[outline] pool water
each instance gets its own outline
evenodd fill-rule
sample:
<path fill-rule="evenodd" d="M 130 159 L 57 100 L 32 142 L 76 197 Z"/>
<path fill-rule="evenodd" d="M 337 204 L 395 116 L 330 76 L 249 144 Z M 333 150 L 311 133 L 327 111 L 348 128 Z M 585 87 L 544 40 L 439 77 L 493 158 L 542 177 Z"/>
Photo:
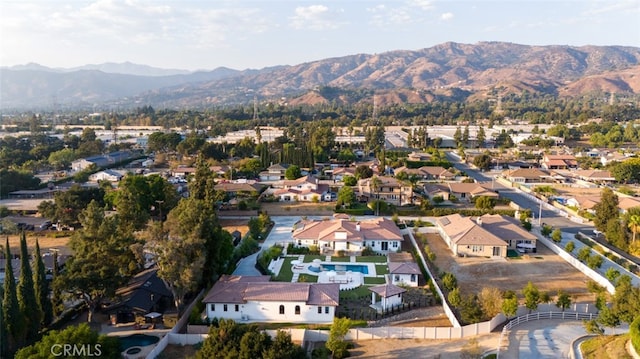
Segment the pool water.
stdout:
<path fill-rule="evenodd" d="M 143 334 L 134 334 L 129 336 L 123 337 L 119 337 L 121 351 L 125 351 L 132 347 L 142 347 L 153 344 L 157 343 L 160 339 L 156 336 L 152 336 Z"/>
<path fill-rule="evenodd" d="M 338 265 L 330 264 L 323 264 L 322 267 L 324 270 L 345 271 L 359 272 L 364 274 L 368 274 L 368 266 L 366 265 L 350 264 L 342 264 Z"/>

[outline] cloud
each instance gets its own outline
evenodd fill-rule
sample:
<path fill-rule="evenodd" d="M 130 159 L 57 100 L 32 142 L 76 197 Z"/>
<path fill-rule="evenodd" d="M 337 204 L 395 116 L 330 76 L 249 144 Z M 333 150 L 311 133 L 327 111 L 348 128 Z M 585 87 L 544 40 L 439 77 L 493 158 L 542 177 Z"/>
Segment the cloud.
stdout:
<path fill-rule="evenodd" d="M 410 0 L 407 2 L 409 6 L 416 7 L 417 7 L 423 10 L 431 10 L 434 8 L 433 1 L 429 0 Z"/>
<path fill-rule="evenodd" d="M 450 12 L 446 12 L 446 13 L 441 14 L 440 18 L 442 19 L 440 20 L 446 21 L 450 20 L 454 18 L 454 14 Z"/>
<path fill-rule="evenodd" d="M 407 7 L 391 8 L 384 5 L 378 5 L 372 8 L 368 8 L 365 10 L 371 14 L 370 23 L 375 26 L 383 28 L 390 26 L 407 24 L 413 22 L 413 20 L 410 12 Z"/>
<path fill-rule="evenodd" d="M 345 23 L 338 22 L 339 14 L 344 11 L 340 9 L 332 11 L 326 6 L 322 5 L 312 5 L 304 7 L 295 7 L 294 14 L 290 19 L 290 26 L 296 29 L 327 30 L 340 28 L 339 27 Z"/>

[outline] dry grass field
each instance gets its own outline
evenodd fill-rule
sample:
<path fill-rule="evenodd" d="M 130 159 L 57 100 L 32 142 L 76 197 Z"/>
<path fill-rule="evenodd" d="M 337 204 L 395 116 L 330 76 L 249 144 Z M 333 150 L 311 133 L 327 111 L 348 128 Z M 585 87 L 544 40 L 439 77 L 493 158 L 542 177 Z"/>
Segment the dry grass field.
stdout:
<path fill-rule="evenodd" d="M 261 211 L 268 213 L 271 216 L 333 216 L 335 203 L 319 202 L 321 203 L 292 202 L 290 203 L 276 202 L 272 203 L 261 203 Z"/>
<path fill-rule="evenodd" d="M 61 254 L 70 254 L 67 246 L 70 238 L 70 236 L 55 238 L 53 236 L 47 235 L 47 232 L 35 232 L 27 234 L 27 243 L 29 252 L 34 251 L 36 240 L 37 239 L 42 253 L 46 252 L 50 249 L 55 249 L 59 250 Z M 10 235 L 5 237 L 9 239 L 9 244 L 13 254 L 19 253 L 19 247 L 20 235 Z M 3 239 L 2 243 L 3 247 L 5 243 Z"/>
<path fill-rule="evenodd" d="M 465 258 L 455 257 L 438 234 L 429 234 L 427 238 L 428 244 L 437 257 L 435 262 L 440 271 L 450 272 L 456 276 L 462 294 L 479 293 L 483 287 L 495 287 L 503 291 L 512 290 L 521 295 L 522 290 L 530 281 L 536 285 L 540 291 L 549 293 L 552 298 L 556 295 L 558 290 L 562 289 L 570 294 L 575 302 L 594 300 L 593 294 L 589 293 L 586 288 L 587 277 L 539 242 L 538 245 L 538 253 L 532 253 L 527 256 L 523 256 L 518 259 L 497 259 L 481 257 L 471 257 Z"/>

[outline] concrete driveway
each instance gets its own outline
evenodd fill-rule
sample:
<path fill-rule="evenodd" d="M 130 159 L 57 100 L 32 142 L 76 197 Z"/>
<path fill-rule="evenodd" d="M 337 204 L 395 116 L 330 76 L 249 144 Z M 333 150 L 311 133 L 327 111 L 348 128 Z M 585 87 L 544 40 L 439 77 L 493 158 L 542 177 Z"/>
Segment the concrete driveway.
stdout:
<path fill-rule="evenodd" d="M 256 261 L 259 254 L 264 250 L 276 244 L 286 244 L 293 241 L 291 236 L 294 224 L 302 219 L 300 216 L 272 216 L 271 218 L 275 225 L 261 246 L 260 251 L 242 259 L 233 273 L 234 275 L 257 276 L 262 274 L 255 268 Z M 307 216 L 308 219 L 319 219 L 323 217 L 311 217 Z"/>

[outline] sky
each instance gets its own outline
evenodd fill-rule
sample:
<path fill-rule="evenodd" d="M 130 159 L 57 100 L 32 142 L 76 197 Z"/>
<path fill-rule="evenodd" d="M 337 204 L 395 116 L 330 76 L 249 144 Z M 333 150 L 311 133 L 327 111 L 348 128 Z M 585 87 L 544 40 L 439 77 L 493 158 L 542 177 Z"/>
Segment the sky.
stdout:
<path fill-rule="evenodd" d="M 0 67 L 36 63 L 44 66 L 68 68 L 91 64 L 130 62 L 168 69 L 211 70 L 221 66 L 239 70 L 298 64 L 322 59 L 363 53 L 373 54 L 396 50 L 419 50 L 449 41 L 472 44 L 484 41 L 501 41 L 530 45 L 619 45 L 640 47 L 640 0 L 475 0 L 461 1 L 403 0 L 387 1 L 353 0 L 312 1 L 302 0 L 185 0 L 181 1 L 117 0 L 77 1 L 48 0 L 0 0 Z"/>

